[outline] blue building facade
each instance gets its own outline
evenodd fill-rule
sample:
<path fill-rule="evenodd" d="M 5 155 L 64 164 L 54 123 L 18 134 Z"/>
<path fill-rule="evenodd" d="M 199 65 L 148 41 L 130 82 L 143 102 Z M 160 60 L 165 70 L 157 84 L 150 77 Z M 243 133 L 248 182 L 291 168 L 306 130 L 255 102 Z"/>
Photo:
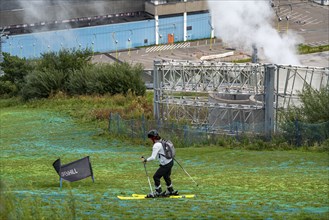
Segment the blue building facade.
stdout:
<path fill-rule="evenodd" d="M 97 26 L 61 30 L 40 32 L 28 34 L 15 35 L 11 35 L 6 39 L 3 38 L 2 45 L 2 50 L 15 56 L 29 58 L 38 58 L 42 53 L 51 52 L 57 52 L 63 49 L 82 49 L 89 48 L 94 52 L 102 53 L 123 50 L 128 50 L 133 48 L 154 45 L 156 44 L 155 19 L 129 22 Z M 184 26 L 183 15 L 167 17 L 159 17 L 159 24 L 158 33 L 160 37 L 159 44 L 165 44 L 169 42 L 169 35 L 174 36 L 174 42 L 180 42 L 184 41 Z M 207 11 L 203 13 L 193 14 L 187 15 L 187 40 L 193 40 L 209 38 L 211 34 L 210 15 Z"/>

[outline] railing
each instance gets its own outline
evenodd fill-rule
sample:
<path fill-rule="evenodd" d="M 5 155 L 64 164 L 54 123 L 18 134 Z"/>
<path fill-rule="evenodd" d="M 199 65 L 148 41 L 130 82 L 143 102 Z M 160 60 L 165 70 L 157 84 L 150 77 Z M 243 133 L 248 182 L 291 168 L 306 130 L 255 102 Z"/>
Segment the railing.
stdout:
<path fill-rule="evenodd" d="M 109 120 L 108 131 L 111 133 L 129 138 L 138 139 L 142 141 L 146 141 L 148 131 L 155 128 L 163 138 L 172 140 L 175 143 L 182 147 L 201 144 L 208 145 L 212 144 L 216 145 L 222 143 L 223 140 L 232 140 L 232 138 L 238 140 L 245 138 L 249 139 L 249 142 L 257 141 L 257 137 L 261 136 L 261 133 L 248 133 L 244 131 L 250 130 L 249 126 L 254 126 L 254 129 L 261 131 L 264 125 L 263 123 L 252 124 L 236 122 L 229 125 L 219 126 L 222 128 L 214 130 L 205 124 L 199 124 L 195 125 L 182 122 L 181 123 L 165 121 L 150 120 L 143 117 L 136 119 L 122 119 L 119 114 L 111 114 Z M 329 121 L 322 123 L 311 124 L 300 122 L 297 120 L 291 123 L 280 124 L 275 136 L 282 136 L 287 143 L 298 146 L 305 145 L 311 145 L 315 143 L 321 143 L 329 138 Z M 227 131 L 220 133 L 216 133 L 217 130 Z"/>

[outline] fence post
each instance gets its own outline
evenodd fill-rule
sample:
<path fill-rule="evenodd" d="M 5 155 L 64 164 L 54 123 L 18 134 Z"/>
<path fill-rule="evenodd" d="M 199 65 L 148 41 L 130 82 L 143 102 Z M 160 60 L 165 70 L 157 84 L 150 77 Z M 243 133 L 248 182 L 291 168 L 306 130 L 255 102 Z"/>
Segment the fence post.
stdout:
<path fill-rule="evenodd" d="M 119 114 L 116 114 L 117 118 L 117 134 L 120 134 L 120 118 Z"/>
<path fill-rule="evenodd" d="M 265 117 L 264 124 L 264 131 L 266 139 L 270 140 L 273 132 L 274 130 L 274 90 L 275 68 L 277 68 L 273 65 L 271 64 L 265 66 L 265 70 L 264 89 L 264 108 L 265 112 L 264 113 Z"/>
<path fill-rule="evenodd" d="M 301 134 L 300 136 L 300 132 L 298 120 L 296 117 L 295 122 L 295 127 L 296 131 L 295 129 L 296 137 L 296 144 L 297 146 L 301 146 L 301 139 L 300 141 L 301 137 L 300 139 Z"/>
<path fill-rule="evenodd" d="M 131 122 L 131 138 L 135 137 L 134 136 L 134 119 L 132 119 Z"/>
<path fill-rule="evenodd" d="M 142 134 L 143 138 L 142 136 L 143 140 L 144 142 L 146 139 L 146 133 L 145 129 L 146 131 L 145 126 L 145 118 L 143 113 L 141 120 L 142 120 Z"/>
<path fill-rule="evenodd" d="M 239 133 L 238 122 L 235 122 L 235 127 L 236 139 L 239 140 Z"/>
<path fill-rule="evenodd" d="M 112 112 L 110 112 L 109 118 L 108 121 L 109 119 L 108 126 L 108 131 L 111 132 L 111 124 L 112 116 Z"/>
<path fill-rule="evenodd" d="M 185 141 L 183 142 L 187 143 L 189 141 L 188 134 L 188 130 L 187 125 L 184 125 L 183 129 L 184 131 L 184 139 Z"/>
<path fill-rule="evenodd" d="M 158 60 L 154 60 L 154 65 L 153 78 L 154 96 L 154 116 L 155 120 L 161 119 L 160 118 L 160 92 L 161 94 L 160 88 L 161 90 L 160 81 L 160 74 L 158 70 L 158 65 L 162 62 Z"/>
<path fill-rule="evenodd" d="M 159 120 L 157 120 L 157 130 L 160 131 L 161 129 L 161 121 Z"/>

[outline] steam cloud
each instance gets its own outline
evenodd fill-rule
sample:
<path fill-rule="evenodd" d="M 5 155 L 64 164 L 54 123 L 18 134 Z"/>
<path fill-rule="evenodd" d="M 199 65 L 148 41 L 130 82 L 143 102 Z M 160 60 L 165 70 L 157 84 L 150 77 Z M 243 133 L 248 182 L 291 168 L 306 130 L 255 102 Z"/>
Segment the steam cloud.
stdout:
<path fill-rule="evenodd" d="M 76 17 L 73 7 L 74 8 L 77 6 L 81 6 L 81 10 L 85 10 L 86 16 L 101 15 L 106 14 L 105 7 L 107 1 L 100 1 L 86 0 L 82 1 L 74 0 L 70 1 L 56 0 L 15 0 L 20 7 L 24 9 L 24 17 L 25 23 L 32 23 L 40 21 L 50 21 L 70 19 Z M 49 7 L 54 6 L 54 10 L 50 11 L 44 10 Z M 90 10 L 97 13 L 90 14 Z"/>
<path fill-rule="evenodd" d="M 275 21 L 275 13 L 271 7 L 269 1 L 265 0 L 240 0 L 208 0 L 208 3 L 212 17 L 216 36 L 220 37 L 224 42 L 230 46 L 250 52 L 253 44 L 258 48 L 259 57 L 273 63 L 278 64 L 301 65 L 296 54 L 296 45 L 301 41 L 299 37 L 290 31 L 286 34 L 280 35 L 275 28 L 272 27 L 272 21 Z"/>
<path fill-rule="evenodd" d="M 79 9 L 79 13 L 87 16 L 104 15 L 107 13 L 105 7 L 108 3 L 107 1 L 81 0 L 73 0 L 69 1 L 59 0 L 15 0 L 15 4 L 22 9 L 20 12 L 23 13 L 23 17 L 24 23 L 28 24 L 35 23 L 60 22 L 64 20 L 69 20 L 77 17 L 77 6 Z M 38 30 L 49 31 L 53 31 L 48 33 L 48 37 L 39 37 L 39 34 L 34 35 L 36 44 L 38 47 L 42 46 L 50 49 L 61 47 L 66 47 L 65 42 L 69 42 L 76 41 L 77 47 L 80 45 L 79 40 L 79 36 L 77 36 L 71 32 L 54 31 L 46 25 L 42 25 L 38 26 Z M 72 28 L 70 23 L 66 22 L 64 26 L 68 29 Z"/>

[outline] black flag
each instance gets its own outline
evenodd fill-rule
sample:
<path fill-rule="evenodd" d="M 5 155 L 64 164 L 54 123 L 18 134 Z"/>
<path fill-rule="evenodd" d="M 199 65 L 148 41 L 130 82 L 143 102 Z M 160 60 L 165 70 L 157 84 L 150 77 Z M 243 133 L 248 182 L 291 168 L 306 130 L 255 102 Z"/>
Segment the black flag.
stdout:
<path fill-rule="evenodd" d="M 60 159 L 57 159 L 53 164 L 54 169 L 55 169 L 59 176 L 60 174 L 61 163 Z"/>
<path fill-rule="evenodd" d="M 60 159 L 57 159 L 53 164 L 53 166 L 56 171 L 60 177 L 60 178 L 65 180 L 71 182 L 77 181 L 88 177 L 91 176 L 93 180 L 94 181 L 92 169 L 91 164 L 89 160 L 89 156 L 86 157 L 78 160 L 77 160 L 68 164 L 62 165 Z"/>

